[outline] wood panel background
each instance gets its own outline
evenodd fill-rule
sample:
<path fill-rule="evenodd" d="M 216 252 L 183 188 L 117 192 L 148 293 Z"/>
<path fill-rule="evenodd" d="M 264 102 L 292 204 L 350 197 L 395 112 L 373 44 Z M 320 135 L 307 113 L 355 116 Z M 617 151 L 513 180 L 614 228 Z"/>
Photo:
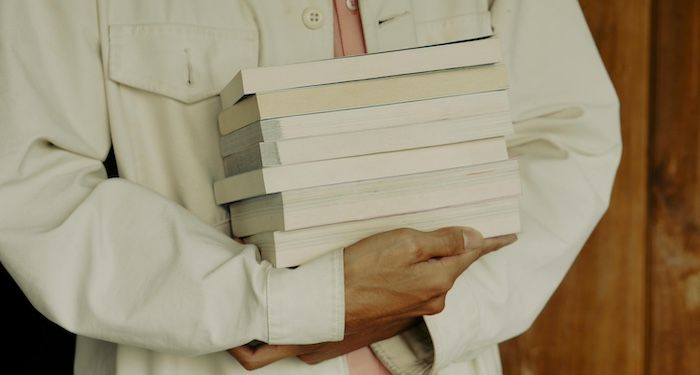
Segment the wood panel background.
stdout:
<path fill-rule="evenodd" d="M 650 325 L 648 347 L 649 373 L 654 375 L 677 374 L 700 374 L 700 0 L 656 0 L 654 11 L 655 27 L 653 55 L 654 68 L 651 84 L 653 95 L 650 160 L 650 215 L 649 230 L 650 242 L 649 287 Z"/>
<path fill-rule="evenodd" d="M 614 190 L 610 208 L 560 287 L 531 329 L 521 336 L 500 345 L 506 375 L 555 374 L 700 374 L 700 150 L 700 0 L 579 0 L 592 33 L 620 98 L 624 151 Z"/>

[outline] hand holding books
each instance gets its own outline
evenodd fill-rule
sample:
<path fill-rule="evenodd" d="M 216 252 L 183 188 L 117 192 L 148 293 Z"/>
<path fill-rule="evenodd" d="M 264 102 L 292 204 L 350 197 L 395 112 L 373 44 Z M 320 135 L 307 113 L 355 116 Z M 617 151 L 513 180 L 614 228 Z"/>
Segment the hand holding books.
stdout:
<path fill-rule="evenodd" d="M 346 248 L 344 253 L 345 267 L 345 333 L 352 333 L 356 330 L 389 323 L 395 320 L 436 314 L 442 311 L 447 291 L 451 288 L 456 278 L 481 256 L 514 242 L 517 238 L 514 234 L 484 239 L 480 233 L 472 228 L 448 227 L 429 232 L 423 232 L 411 229 L 399 229 L 381 233 L 362 240 Z"/>
<path fill-rule="evenodd" d="M 421 316 L 440 313 L 444 307 L 446 295 L 458 276 L 481 256 L 504 247 L 518 239 L 514 234 L 485 239 L 478 231 L 470 228 L 450 227 L 430 232 L 424 232 L 408 229 L 398 229 L 368 237 L 346 248 L 344 254 L 345 292 L 345 337 L 343 341 L 306 345 L 264 345 L 253 348 L 246 346 L 230 349 L 229 353 L 249 370 L 257 369 L 284 358 L 296 356 L 311 365 L 346 353 L 392 336 L 415 324 Z"/>

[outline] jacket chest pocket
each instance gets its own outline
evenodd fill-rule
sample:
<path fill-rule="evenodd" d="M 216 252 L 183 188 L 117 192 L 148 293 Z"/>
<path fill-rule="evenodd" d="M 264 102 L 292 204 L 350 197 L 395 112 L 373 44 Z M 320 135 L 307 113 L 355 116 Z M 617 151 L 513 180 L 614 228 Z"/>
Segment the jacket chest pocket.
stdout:
<path fill-rule="evenodd" d="M 109 30 L 109 78 L 117 83 L 165 96 L 186 104 L 190 104 L 217 95 L 241 68 L 258 65 L 258 30 L 244 29 L 228 29 L 178 24 L 139 24 L 137 25 L 110 25 Z"/>

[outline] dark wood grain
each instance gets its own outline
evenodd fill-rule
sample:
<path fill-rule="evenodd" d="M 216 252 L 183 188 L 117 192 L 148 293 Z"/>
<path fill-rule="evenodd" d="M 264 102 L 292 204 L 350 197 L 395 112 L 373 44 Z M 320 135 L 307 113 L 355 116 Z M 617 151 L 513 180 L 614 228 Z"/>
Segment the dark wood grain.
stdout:
<path fill-rule="evenodd" d="M 650 275 L 649 291 L 650 297 L 649 374 L 700 374 L 700 0 L 657 0 L 655 10 L 653 97 L 654 110 L 651 125 L 651 163 L 650 184 L 651 188 L 650 225 Z"/>
<path fill-rule="evenodd" d="M 598 47 L 620 97 L 624 151 L 612 198 L 611 206 L 562 284 L 531 329 L 522 336 L 501 345 L 504 370 L 507 375 L 557 374 L 642 374 L 645 366 L 645 279 L 647 236 L 647 197 L 649 93 L 651 24 L 651 0 L 581 0 L 581 4 Z"/>

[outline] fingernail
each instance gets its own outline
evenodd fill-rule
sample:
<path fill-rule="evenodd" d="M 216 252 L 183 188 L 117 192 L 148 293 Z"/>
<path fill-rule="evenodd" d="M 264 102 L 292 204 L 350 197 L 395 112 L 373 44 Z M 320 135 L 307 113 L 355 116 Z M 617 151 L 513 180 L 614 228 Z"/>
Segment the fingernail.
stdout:
<path fill-rule="evenodd" d="M 482 246 L 483 238 L 480 233 L 476 231 L 471 229 L 462 230 L 463 241 L 465 250 L 471 248 L 478 248 Z"/>

